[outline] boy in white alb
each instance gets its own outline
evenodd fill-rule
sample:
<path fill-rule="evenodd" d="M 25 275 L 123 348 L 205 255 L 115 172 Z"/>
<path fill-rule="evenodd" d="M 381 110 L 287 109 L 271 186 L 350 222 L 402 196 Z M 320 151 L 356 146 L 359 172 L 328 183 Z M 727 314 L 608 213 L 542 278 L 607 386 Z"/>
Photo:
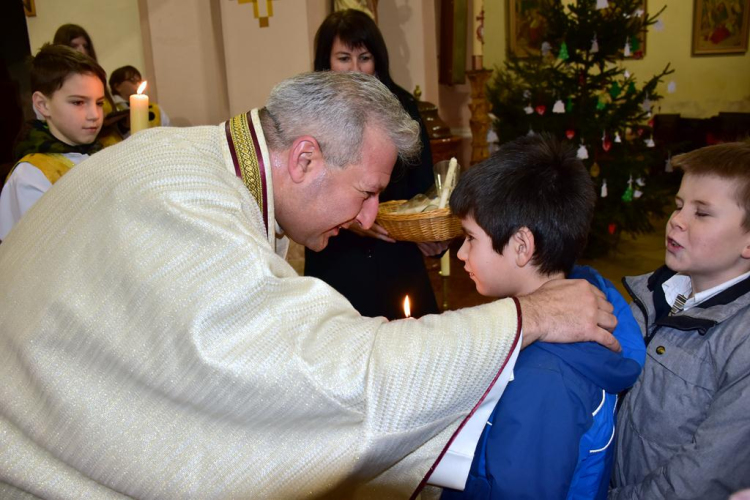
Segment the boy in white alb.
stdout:
<path fill-rule="evenodd" d="M 31 68 L 32 99 L 35 111 L 44 118 L 31 122 L 28 132 L 18 145 L 16 152 L 19 160 L 10 173 L 0 195 L 0 241 L 4 239 L 25 213 L 47 190 L 73 167 L 102 147 L 95 141 L 103 123 L 104 86 L 106 79 L 105 72 L 93 59 L 66 46 L 58 45 L 45 45 L 34 58 Z"/>

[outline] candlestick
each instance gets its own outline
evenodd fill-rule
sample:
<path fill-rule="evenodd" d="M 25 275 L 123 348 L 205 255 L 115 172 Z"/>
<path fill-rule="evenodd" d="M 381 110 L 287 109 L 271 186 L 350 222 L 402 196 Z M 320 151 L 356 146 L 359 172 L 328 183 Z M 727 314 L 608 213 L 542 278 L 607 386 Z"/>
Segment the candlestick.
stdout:
<path fill-rule="evenodd" d="M 446 277 L 450 276 L 450 249 L 441 257 L 441 268 L 440 273 L 442 277 Z"/>
<path fill-rule="evenodd" d="M 487 140 L 487 133 L 491 124 L 489 113 L 491 106 L 486 96 L 486 83 L 492 74 L 492 70 L 477 70 L 466 72 L 470 82 L 471 98 L 469 106 L 471 112 L 470 125 L 472 133 L 472 149 L 470 166 L 485 159 L 489 156 L 489 150 Z"/>
<path fill-rule="evenodd" d="M 135 134 L 137 132 L 148 128 L 149 108 L 149 97 L 142 93 L 145 89 L 147 82 L 143 81 L 139 87 L 137 93 L 130 96 L 130 124 L 131 134 Z"/>
<path fill-rule="evenodd" d="M 483 0 L 473 0 L 473 23 L 472 38 L 473 42 L 472 46 L 473 50 L 472 67 L 475 70 L 483 68 L 483 45 L 484 41 L 483 32 L 484 11 L 483 4 Z"/>

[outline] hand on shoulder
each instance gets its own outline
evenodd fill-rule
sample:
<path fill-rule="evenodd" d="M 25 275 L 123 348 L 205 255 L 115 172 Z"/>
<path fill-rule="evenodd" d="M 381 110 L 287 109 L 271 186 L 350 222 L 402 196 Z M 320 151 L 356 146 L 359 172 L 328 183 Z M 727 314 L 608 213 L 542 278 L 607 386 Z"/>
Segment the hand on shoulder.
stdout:
<path fill-rule="evenodd" d="M 611 333 L 617 325 L 617 320 L 613 313 L 613 307 L 602 292 L 584 280 L 559 279 L 547 282 L 533 293 L 525 296 L 518 297 L 521 307 L 524 337 L 524 346 L 538 340 L 555 343 L 565 343 L 594 341 L 614 351 L 620 351 L 620 345 Z"/>

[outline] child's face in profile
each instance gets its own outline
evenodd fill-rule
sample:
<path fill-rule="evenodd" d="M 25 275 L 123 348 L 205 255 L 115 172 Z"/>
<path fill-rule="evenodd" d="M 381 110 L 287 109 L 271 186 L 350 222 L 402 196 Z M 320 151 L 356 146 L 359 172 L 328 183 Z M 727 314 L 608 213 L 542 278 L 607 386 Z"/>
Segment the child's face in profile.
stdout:
<path fill-rule="evenodd" d="M 123 98 L 127 100 L 130 96 L 137 93 L 138 86 L 142 83 L 142 79 L 140 75 L 133 75 L 132 77 L 116 85 L 112 90 L 117 94 Z"/>
<path fill-rule="evenodd" d="M 737 202 L 736 184 L 730 180 L 710 175 L 698 176 L 687 173 L 683 178 L 676 200 L 676 207 L 666 227 L 666 250 L 665 263 L 670 269 L 690 276 L 694 292 L 704 291 L 750 271 L 750 233 L 741 226 L 746 212 Z"/>
<path fill-rule="evenodd" d="M 52 134 L 60 140 L 70 145 L 80 145 L 89 144 L 94 142 L 102 126 L 103 120 L 104 87 L 100 79 L 90 74 L 72 74 L 67 77 L 62 86 L 50 96 L 45 96 L 39 92 L 34 93 L 34 104 L 46 120 Z"/>
<path fill-rule="evenodd" d="M 484 296 L 497 297 L 501 298 L 516 295 L 518 291 L 517 280 L 517 268 L 513 259 L 506 255 L 508 246 L 504 250 L 503 254 L 499 254 L 494 250 L 491 237 L 478 225 L 473 217 L 467 216 L 461 220 L 462 225 L 465 235 L 464 241 L 457 254 L 458 258 L 465 263 L 464 268 L 469 274 L 475 284 L 477 291 Z"/>

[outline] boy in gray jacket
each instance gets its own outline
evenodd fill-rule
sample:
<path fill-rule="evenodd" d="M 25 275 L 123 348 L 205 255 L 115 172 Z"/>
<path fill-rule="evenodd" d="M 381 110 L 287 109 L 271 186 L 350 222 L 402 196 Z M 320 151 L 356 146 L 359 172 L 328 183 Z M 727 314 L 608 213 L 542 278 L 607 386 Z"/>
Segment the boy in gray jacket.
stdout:
<path fill-rule="evenodd" d="M 671 162 L 685 171 L 676 200 L 676 207 L 667 225 L 665 266 L 648 275 L 626 278 L 624 282 L 634 301 L 632 308 L 644 334 L 647 347 L 647 358 L 641 377 L 625 398 L 619 414 L 614 487 L 609 494 L 609 499 L 725 499 L 733 492 L 750 486 L 750 142 L 711 146 L 676 157 Z"/>

